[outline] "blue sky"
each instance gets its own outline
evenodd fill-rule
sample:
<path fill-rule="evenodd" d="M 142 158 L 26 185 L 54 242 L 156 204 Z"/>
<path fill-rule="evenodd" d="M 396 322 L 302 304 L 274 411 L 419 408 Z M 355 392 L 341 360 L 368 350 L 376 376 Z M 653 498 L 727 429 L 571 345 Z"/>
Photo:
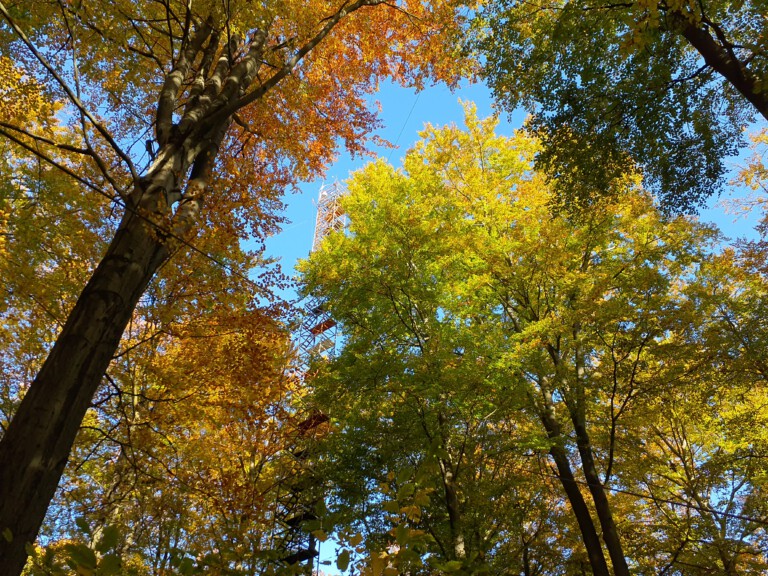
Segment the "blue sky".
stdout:
<path fill-rule="evenodd" d="M 383 83 L 380 92 L 371 98 L 371 106 L 375 106 L 377 101 L 381 104 L 381 116 L 384 126 L 376 133 L 389 142 L 397 143 L 397 149 L 371 147 L 376 155 L 386 158 L 396 167 L 401 166 L 404 154 L 419 138 L 418 134 L 426 123 L 440 126 L 451 123 L 462 125 L 464 115 L 459 99 L 472 101 L 476 104 L 480 118 L 493 114 L 493 100 L 489 89 L 481 84 L 466 84 L 452 92 L 444 85 L 429 87 L 417 94 L 414 89 L 405 88 L 389 83 Z M 315 218 L 315 201 L 323 181 L 317 181 L 302 184 L 300 193 L 285 195 L 288 222 L 284 225 L 281 233 L 269 239 L 267 243 L 267 255 L 279 257 L 284 273 L 293 276 L 296 259 L 307 257 L 312 243 Z M 744 195 L 744 190 L 731 191 L 726 186 L 720 199 L 714 198 L 710 200 L 708 209 L 701 212 L 701 220 L 715 222 L 726 235 L 732 238 L 755 235 L 753 229 L 755 218 L 735 220 L 735 216 L 727 212 L 723 201 Z M 371 161 L 373 157 L 352 158 L 341 149 L 337 162 L 329 168 L 324 182 L 345 181 L 351 173 Z M 516 111 L 511 118 L 505 113 L 500 114 L 499 132 L 508 135 L 521 126 L 526 114 Z"/>
<path fill-rule="evenodd" d="M 383 139 L 397 144 L 397 148 L 391 149 L 372 146 L 371 150 L 378 156 L 387 158 L 390 163 L 397 167 L 401 166 L 404 154 L 419 138 L 418 133 L 428 123 L 441 126 L 452 122 L 461 125 L 464 117 L 459 99 L 472 101 L 477 105 L 479 116 L 484 117 L 493 113 L 490 91 L 481 84 L 470 85 L 466 84 L 453 92 L 444 85 L 428 87 L 418 93 L 413 88 L 404 88 L 391 83 L 383 83 L 380 92 L 371 97 L 371 107 L 380 104 L 383 127 L 376 133 Z M 267 255 L 280 257 L 284 273 L 291 275 L 297 259 L 307 257 L 312 243 L 315 218 L 315 202 L 323 180 L 302 184 L 300 193 L 286 195 L 284 199 L 287 205 L 286 215 L 289 221 L 284 225 L 281 233 L 269 239 L 267 243 Z M 336 163 L 328 169 L 325 182 L 343 181 L 349 178 L 351 172 L 361 168 L 375 158 L 365 157 L 351 158 L 342 148 Z M 501 133 L 508 134 L 521 125 L 524 118 L 522 113 L 515 116 L 510 124 L 505 113 L 502 117 Z"/>

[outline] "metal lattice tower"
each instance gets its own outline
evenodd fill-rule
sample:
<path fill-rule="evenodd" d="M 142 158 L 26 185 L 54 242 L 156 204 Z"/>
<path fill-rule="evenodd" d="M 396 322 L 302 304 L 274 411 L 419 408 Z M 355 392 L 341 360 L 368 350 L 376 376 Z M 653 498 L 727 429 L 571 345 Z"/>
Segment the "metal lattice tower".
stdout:
<path fill-rule="evenodd" d="M 330 185 L 323 185 L 320 190 L 317 203 L 317 211 L 314 238 L 311 251 L 315 251 L 325 236 L 334 231 L 344 230 L 346 223 L 346 218 L 340 203 L 340 199 L 346 192 L 345 188 L 337 181 Z"/>
<path fill-rule="evenodd" d="M 286 553 L 281 561 L 297 567 L 295 573 L 312 575 L 314 571 L 315 561 L 319 554 L 318 543 L 305 524 L 319 520 L 316 511 L 317 504 L 322 500 L 322 481 L 316 477 L 313 468 L 313 442 L 318 428 L 328 420 L 327 416 L 318 411 L 311 411 L 297 426 L 297 447 L 291 454 L 302 471 L 297 474 L 285 492 L 278 500 L 278 521 L 281 527 L 278 536 Z M 337 328 L 336 323 L 317 298 L 310 297 L 303 306 L 304 316 L 297 340 L 299 351 L 299 370 L 306 374 L 311 359 L 318 356 L 328 357 L 334 353 L 337 341 Z M 347 220 L 340 204 L 340 198 L 347 191 L 338 183 L 321 187 L 317 202 L 317 215 L 311 252 L 315 251 L 326 236 L 332 232 L 343 230 L 346 226 Z"/>
<path fill-rule="evenodd" d="M 316 298 L 309 298 L 304 307 L 305 315 L 299 340 L 299 349 L 305 361 L 317 355 L 328 356 L 333 354 L 337 343 L 337 327 L 335 321 Z M 343 230 L 347 224 L 347 218 L 342 209 L 340 200 L 347 190 L 339 183 L 335 181 L 333 184 L 321 186 L 317 203 L 317 211 L 312 251 L 317 249 L 324 238 L 332 232 Z"/>

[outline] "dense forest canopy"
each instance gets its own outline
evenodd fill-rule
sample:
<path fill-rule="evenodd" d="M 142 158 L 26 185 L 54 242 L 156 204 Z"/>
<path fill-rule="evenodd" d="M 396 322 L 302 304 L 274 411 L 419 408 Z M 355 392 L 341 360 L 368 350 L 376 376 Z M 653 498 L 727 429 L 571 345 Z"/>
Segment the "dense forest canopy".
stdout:
<path fill-rule="evenodd" d="M 764 205 L 766 130 L 766 7 L 760 1 L 703 3 L 475 2 L 457 0 L 211 1 L 0 1 L 0 485 L 0 575 L 300 574 L 328 570 L 358 574 L 690 575 L 768 572 L 768 453 L 766 223 L 759 225 L 757 240 L 727 245 L 716 229 L 687 216 L 719 189 L 736 184 L 755 190 L 756 211 Z M 273 295 L 290 284 L 263 247 L 284 221 L 282 194 L 325 173 L 340 146 L 360 155 L 380 121 L 368 102 L 385 79 L 420 88 L 431 82 L 456 83 L 484 76 L 502 108 L 528 107 L 531 117 L 514 136 L 497 135 L 495 118 L 480 119 L 467 103 L 465 126 L 427 127 L 398 170 L 379 159 L 352 177 L 341 203 L 350 229 L 330 233 L 302 266 L 302 290 L 340 335 L 334 354 L 301 356 L 296 347 L 303 311 Z M 726 177 L 725 160 L 746 144 L 748 130 L 758 150 L 736 175 Z"/>
<path fill-rule="evenodd" d="M 620 175 L 627 157 L 641 166 L 646 182 L 671 210 L 693 211 L 723 184 L 724 158 L 735 153 L 742 141 L 744 124 L 755 118 L 768 119 L 766 24 L 767 5 L 763 0 L 694 2 L 668 1 L 607 2 L 586 0 L 559 0 L 539 2 L 504 0 L 485 5 L 477 22 L 479 33 L 476 41 L 486 58 L 485 73 L 499 100 L 509 107 L 525 105 L 534 112 L 530 127 L 543 141 L 544 149 L 537 159 L 538 166 L 559 177 L 565 201 L 587 203 L 591 197 L 605 193 L 612 178 Z"/>
<path fill-rule="evenodd" d="M 428 128 L 399 171 L 379 161 L 352 177 L 344 204 L 350 223 L 349 234 L 333 234 L 303 266 L 308 290 L 322 301 L 342 327 L 345 342 L 337 358 L 319 364 L 314 383 L 316 403 L 339 427 L 323 441 L 322 476 L 331 479 L 341 525 L 358 530 L 403 573 L 634 574 L 765 573 L 766 566 L 765 449 L 763 428 L 768 416 L 764 380 L 757 362 L 766 353 L 761 333 L 764 280 L 745 270 L 746 253 L 716 252 L 717 231 L 682 217 L 664 218 L 629 167 L 621 183 L 582 220 L 551 214 L 552 186 L 530 167 L 539 142 L 521 133 L 507 139 L 494 134 L 494 119 L 478 120 L 469 109 L 466 128 Z"/>

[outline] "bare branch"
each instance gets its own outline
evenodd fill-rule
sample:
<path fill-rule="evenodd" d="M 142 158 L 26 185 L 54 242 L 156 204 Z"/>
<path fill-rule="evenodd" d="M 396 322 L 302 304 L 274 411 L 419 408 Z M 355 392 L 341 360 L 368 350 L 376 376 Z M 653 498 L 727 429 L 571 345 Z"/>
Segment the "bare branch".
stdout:
<path fill-rule="evenodd" d="M 124 189 L 120 187 L 110 173 L 108 168 L 103 160 L 95 151 L 91 143 L 89 135 L 89 131 L 85 116 L 81 110 L 80 115 L 82 135 L 89 154 L 94 160 L 101 173 L 110 184 L 120 197 L 124 197 L 125 193 Z M 76 52 L 77 39 L 67 17 L 67 12 L 61 2 L 59 3 L 65 25 L 72 40 L 71 44 L 72 46 L 71 53 L 73 74 L 75 83 L 76 96 L 81 99 L 80 75 Z"/>
<path fill-rule="evenodd" d="M 195 57 L 205 41 L 212 34 L 212 22 L 209 18 L 195 30 L 191 40 L 185 48 L 183 47 L 178 61 L 166 78 L 160 93 L 156 118 L 156 136 L 158 143 L 161 147 L 169 142 L 172 129 L 172 117 L 173 111 L 176 106 L 178 94 L 182 85 L 188 74 Z"/>

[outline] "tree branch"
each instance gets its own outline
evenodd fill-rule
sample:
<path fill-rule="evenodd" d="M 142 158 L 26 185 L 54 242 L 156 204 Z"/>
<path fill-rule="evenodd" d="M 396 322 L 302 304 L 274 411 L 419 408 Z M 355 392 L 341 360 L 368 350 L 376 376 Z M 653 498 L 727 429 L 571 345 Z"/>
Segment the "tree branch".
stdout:
<path fill-rule="evenodd" d="M 138 181 L 139 177 L 134 165 L 129 157 L 118 145 L 109 132 L 87 109 L 69 86 L 48 61 L 36 48 L 11 17 L 1 0 L 0 2 L 0 12 L 9 24 L 16 34 L 33 54 L 35 57 L 53 77 L 66 93 L 70 100 L 75 106 L 92 124 L 118 155 L 127 165 L 134 181 Z"/>
<path fill-rule="evenodd" d="M 730 44 L 726 42 L 725 46 L 718 43 L 705 28 L 699 26 L 685 13 L 679 10 L 666 13 L 671 29 L 681 34 L 693 48 L 697 50 L 707 64 L 717 72 L 748 100 L 763 117 L 768 121 L 768 93 L 761 88 L 759 80 L 741 61 L 733 57 L 733 53 L 729 49 Z"/>
<path fill-rule="evenodd" d="M 168 143 L 173 128 L 172 115 L 175 108 L 180 87 L 187 76 L 193 61 L 205 41 L 212 34 L 212 20 L 209 18 L 196 29 L 191 40 L 186 47 L 182 47 L 179 59 L 171 71 L 166 77 L 160 92 L 156 117 L 156 140 L 161 147 Z"/>
<path fill-rule="evenodd" d="M 349 14 L 365 6 L 373 6 L 384 3 L 384 0 L 357 0 L 350 4 L 346 2 L 331 16 L 325 19 L 326 23 L 317 34 L 307 42 L 271 77 L 257 88 L 241 97 L 234 100 L 217 111 L 211 119 L 212 124 L 222 117 L 228 117 L 238 110 L 260 99 L 270 90 L 291 73 L 298 63 L 318 45 L 335 27 L 341 20 Z"/>
<path fill-rule="evenodd" d="M 83 178 L 67 167 L 54 160 L 49 156 L 20 139 L 0 128 L 0 135 L 15 143 L 52 166 L 68 175 L 85 186 L 91 189 L 112 201 L 117 201 L 117 198 L 111 195 L 107 192 L 89 181 Z"/>

